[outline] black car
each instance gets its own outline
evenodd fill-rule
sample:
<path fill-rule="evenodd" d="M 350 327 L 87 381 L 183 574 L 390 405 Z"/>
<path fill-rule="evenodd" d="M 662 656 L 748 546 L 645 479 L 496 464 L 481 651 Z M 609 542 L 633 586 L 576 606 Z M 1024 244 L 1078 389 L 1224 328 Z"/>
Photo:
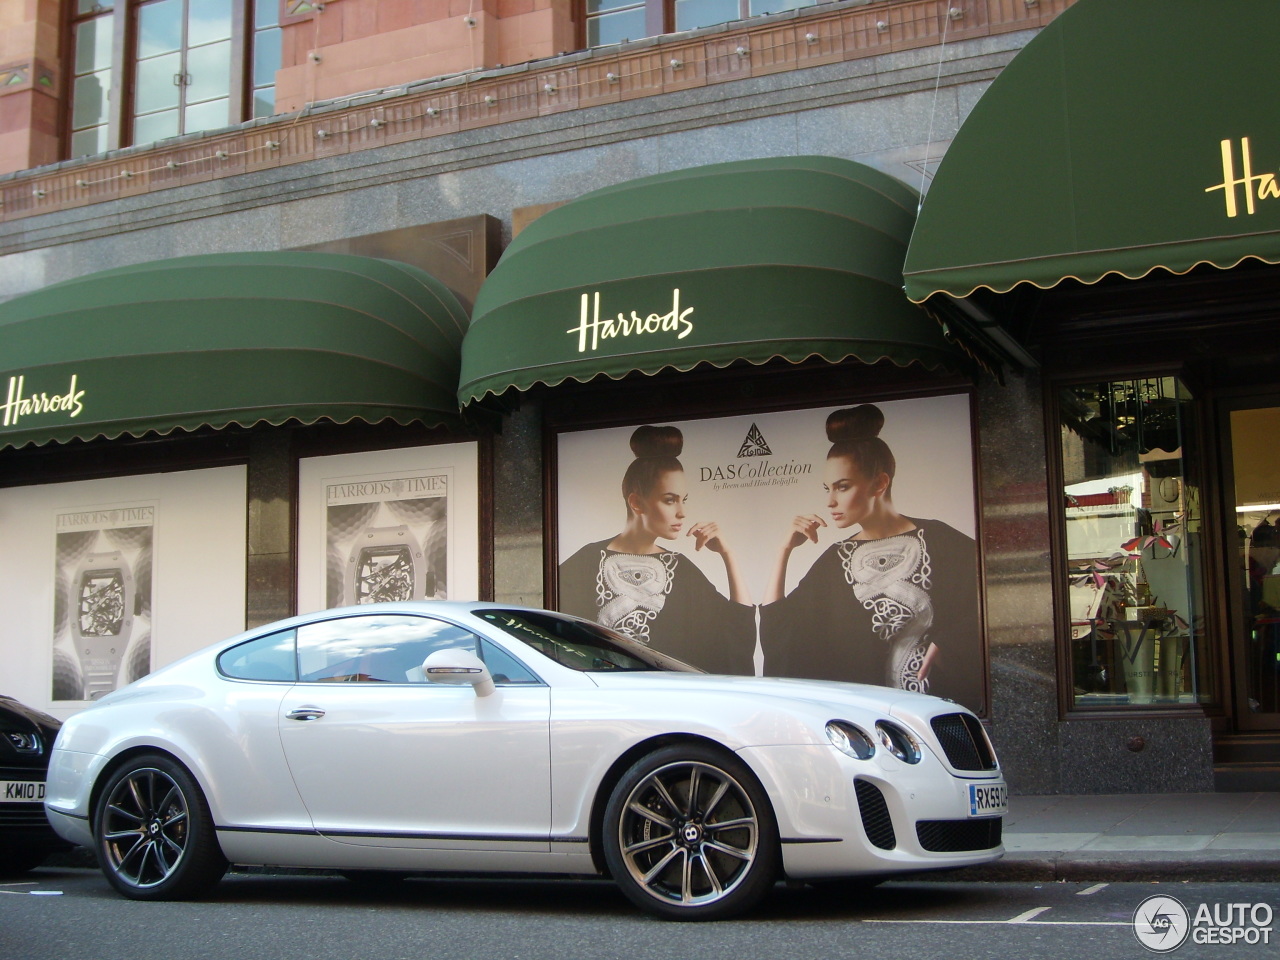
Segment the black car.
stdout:
<path fill-rule="evenodd" d="M 61 723 L 56 718 L 25 706 L 9 696 L 0 695 L 0 874 L 11 875 L 28 871 L 42 863 L 51 852 L 65 849 L 69 846 L 54 833 L 47 820 L 43 805 L 46 775 L 50 751 Z"/>

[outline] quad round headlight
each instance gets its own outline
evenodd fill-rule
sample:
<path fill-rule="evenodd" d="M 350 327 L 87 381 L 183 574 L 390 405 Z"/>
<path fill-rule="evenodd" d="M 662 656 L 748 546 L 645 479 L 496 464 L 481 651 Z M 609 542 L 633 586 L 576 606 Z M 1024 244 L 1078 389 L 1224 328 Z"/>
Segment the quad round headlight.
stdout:
<path fill-rule="evenodd" d="M 886 720 L 881 720 L 876 722 L 876 730 L 881 744 L 901 761 L 910 764 L 914 764 L 920 761 L 922 755 L 920 745 L 916 737 L 907 730 L 899 725 Z"/>
<path fill-rule="evenodd" d="M 869 735 L 849 721 L 833 720 L 826 725 L 826 734 L 831 743 L 839 750 L 849 756 L 861 760 L 871 759 L 875 752 L 875 743 Z"/>

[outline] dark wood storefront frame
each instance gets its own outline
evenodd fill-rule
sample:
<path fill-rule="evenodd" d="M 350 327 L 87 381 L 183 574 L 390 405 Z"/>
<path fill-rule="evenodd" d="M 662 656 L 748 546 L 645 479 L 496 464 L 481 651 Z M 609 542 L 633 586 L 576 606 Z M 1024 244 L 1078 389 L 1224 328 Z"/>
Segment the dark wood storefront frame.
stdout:
<path fill-rule="evenodd" d="M 1176 375 L 1188 385 L 1196 402 L 1195 430 L 1201 463 L 1191 466 L 1201 490 L 1205 533 L 1204 584 L 1206 607 L 1203 616 L 1215 673 L 1208 702 L 1180 707 L 1077 708 L 1072 704 L 1071 657 L 1064 627 L 1070 619 L 1064 585 L 1056 575 L 1053 581 L 1060 719 L 1207 716 L 1217 737 L 1236 731 L 1233 654 L 1235 639 L 1227 595 L 1231 558 L 1223 520 L 1226 500 L 1221 412 L 1234 396 L 1259 395 L 1269 386 L 1280 399 L 1273 371 L 1280 358 L 1276 327 L 1280 311 L 1280 268 L 1248 261 L 1227 272 L 1206 265 L 1179 277 L 1160 270 L 1139 281 L 1111 278 L 1089 287 L 1069 280 L 1049 291 L 1015 291 L 1002 309 L 1008 312 L 1007 322 L 1043 361 L 1045 426 L 1048 441 L 1050 490 L 1061 488 L 1063 478 L 1055 391 L 1066 383 Z M 1055 513 L 1051 523 L 1051 562 L 1056 572 L 1065 558 L 1065 520 Z M 1140 356 L 1141 360 L 1096 360 L 1100 357 Z"/>

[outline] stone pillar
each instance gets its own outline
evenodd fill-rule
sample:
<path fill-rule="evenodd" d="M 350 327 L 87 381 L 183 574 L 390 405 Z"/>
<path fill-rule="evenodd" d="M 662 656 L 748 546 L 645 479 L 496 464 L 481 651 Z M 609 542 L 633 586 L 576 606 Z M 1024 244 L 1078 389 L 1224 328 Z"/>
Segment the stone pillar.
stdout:
<path fill-rule="evenodd" d="M 54 162 L 59 159 L 59 99 L 62 95 L 59 59 L 59 5 L 57 0 L 0 0 L 0 173 L 11 173 Z"/>
<path fill-rule="evenodd" d="M 520 408 L 503 419 L 501 433 L 495 437 L 493 447 L 494 601 L 531 606 L 544 606 L 542 413 L 540 404 L 523 397 Z"/>
<path fill-rule="evenodd" d="M 276 77 L 277 113 L 301 110 L 308 103 L 460 73 L 485 70 L 544 59 L 577 49 L 571 0 L 339 0 L 324 3 L 289 3 L 280 21 L 283 29 L 282 66 Z"/>
<path fill-rule="evenodd" d="M 248 469 L 248 510 L 246 592 L 246 626 L 250 628 L 292 615 L 296 610 L 296 587 L 294 573 L 294 543 L 293 503 L 296 497 L 296 477 L 289 430 L 260 427 L 251 435 Z"/>

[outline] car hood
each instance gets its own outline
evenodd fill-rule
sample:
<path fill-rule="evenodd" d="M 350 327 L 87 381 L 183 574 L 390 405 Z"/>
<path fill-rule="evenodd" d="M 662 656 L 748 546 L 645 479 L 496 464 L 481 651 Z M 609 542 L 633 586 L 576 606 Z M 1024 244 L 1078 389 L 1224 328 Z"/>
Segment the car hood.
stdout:
<path fill-rule="evenodd" d="M 890 715 L 896 710 L 919 714 L 931 714 L 961 708 L 935 697 L 887 687 L 843 682 L 769 677 L 726 676 L 706 674 L 662 672 L 592 672 L 587 675 L 603 689 L 620 690 L 672 691 L 687 694 L 735 694 L 786 702 L 826 708 L 853 707 Z"/>
<path fill-rule="evenodd" d="M 56 718 L 27 706 L 8 697 L 0 697 L 0 764 L 43 765 L 43 759 L 39 760 L 52 746 L 61 723 Z M 20 749 L 6 734 L 10 732 L 23 735 L 38 734 L 41 744 L 37 750 Z"/>

